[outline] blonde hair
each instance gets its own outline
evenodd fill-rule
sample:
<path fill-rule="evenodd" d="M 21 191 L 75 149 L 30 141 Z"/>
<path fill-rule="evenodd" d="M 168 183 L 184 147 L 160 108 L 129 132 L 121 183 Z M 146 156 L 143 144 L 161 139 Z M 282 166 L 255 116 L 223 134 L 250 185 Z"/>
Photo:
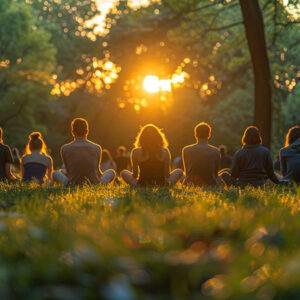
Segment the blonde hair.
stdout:
<path fill-rule="evenodd" d="M 30 154 L 35 150 L 39 150 L 41 154 L 47 154 L 47 148 L 45 143 L 40 132 L 33 132 L 29 135 L 29 139 L 25 150 L 25 155 Z"/>
<path fill-rule="evenodd" d="M 147 124 L 141 128 L 136 138 L 134 145 L 136 148 L 140 147 L 152 157 L 159 154 L 162 147 L 167 149 L 168 145 L 168 142 L 165 135 L 160 128 L 152 124 Z"/>

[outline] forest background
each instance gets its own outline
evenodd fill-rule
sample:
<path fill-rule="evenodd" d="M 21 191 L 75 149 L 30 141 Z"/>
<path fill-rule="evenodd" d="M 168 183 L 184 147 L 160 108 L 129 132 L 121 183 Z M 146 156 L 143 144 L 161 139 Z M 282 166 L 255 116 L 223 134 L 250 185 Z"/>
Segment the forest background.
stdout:
<path fill-rule="evenodd" d="M 211 143 L 215 145 L 226 144 L 232 153 L 240 147 L 240 139 L 245 127 L 253 123 L 254 105 L 254 84 L 251 60 L 239 0 L 163 0 L 159 1 L 135 0 L 127 1 L 101 0 L 97 2 L 90 0 L 79 1 L 73 0 L 0 0 L 0 124 L 5 131 L 5 142 L 12 147 L 17 147 L 23 152 L 30 131 L 41 131 L 58 165 L 60 145 L 71 140 L 70 121 L 75 117 L 85 117 L 90 125 L 90 138 L 115 154 L 115 149 L 122 144 L 131 149 L 139 126 L 151 122 L 163 128 L 168 138 L 173 156 L 179 155 L 182 147 L 193 142 L 193 128 L 200 120 L 212 124 L 213 132 Z M 300 123 L 300 60 L 299 53 L 300 47 L 299 0 L 260 0 L 259 4 L 263 16 L 267 47 L 272 77 L 272 150 L 274 155 L 283 144 L 285 135 L 289 127 Z M 143 87 L 143 81 L 147 75 L 157 76 L 161 84 L 159 92 L 149 93 Z"/>

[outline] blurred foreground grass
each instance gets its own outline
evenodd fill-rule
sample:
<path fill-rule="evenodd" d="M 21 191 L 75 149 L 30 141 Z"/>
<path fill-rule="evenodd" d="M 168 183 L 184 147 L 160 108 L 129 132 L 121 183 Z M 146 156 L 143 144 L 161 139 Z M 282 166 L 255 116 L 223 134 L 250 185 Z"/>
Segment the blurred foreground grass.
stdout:
<path fill-rule="evenodd" d="M 263 190 L 249 189 L 242 191 L 236 189 L 162 188 L 130 189 L 126 186 L 98 187 L 86 187 L 74 189 L 66 189 L 59 187 L 43 188 L 32 185 L 2 185 L 0 187 L 0 299 L 154 299 L 251 299 L 300 299 L 300 188 L 267 187 Z"/>

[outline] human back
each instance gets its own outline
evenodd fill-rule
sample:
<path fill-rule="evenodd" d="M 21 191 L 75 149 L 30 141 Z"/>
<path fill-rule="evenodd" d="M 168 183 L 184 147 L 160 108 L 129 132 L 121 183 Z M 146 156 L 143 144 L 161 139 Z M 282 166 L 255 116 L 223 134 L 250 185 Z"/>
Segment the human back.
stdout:
<path fill-rule="evenodd" d="M 262 146 L 262 140 L 260 132 L 257 127 L 249 126 L 245 131 L 242 140 L 243 147 L 234 155 L 233 160 L 231 172 L 232 177 L 236 179 L 239 186 L 244 186 L 249 185 L 256 186 L 260 186 L 266 183 L 267 179 L 272 180 L 276 184 L 280 183 L 278 179 L 274 172 L 272 158 L 270 152 L 266 147 Z"/>
<path fill-rule="evenodd" d="M 47 175 L 49 181 L 52 181 L 52 175 L 53 165 L 52 158 L 47 154 L 46 149 L 46 145 L 42 137 L 41 133 L 37 132 L 32 132 L 29 136 L 28 145 L 27 143 L 26 149 L 21 161 L 21 175 L 23 181 L 33 180 L 39 183 L 43 183 L 45 179 L 46 175 Z"/>
<path fill-rule="evenodd" d="M 88 127 L 87 122 L 83 119 L 78 118 L 74 119 L 71 125 L 74 138 L 75 139 L 71 142 L 62 146 L 61 151 L 62 159 L 67 171 L 67 176 L 69 180 L 71 185 L 75 185 L 82 184 L 86 182 L 93 184 L 98 184 L 101 176 L 100 167 L 101 147 L 87 139 Z"/>
<path fill-rule="evenodd" d="M 132 159 L 134 163 L 133 172 L 137 171 L 136 166 L 138 167 L 138 185 L 142 186 L 147 185 L 161 185 L 165 184 L 167 179 L 169 175 L 170 167 L 170 155 L 168 149 L 168 143 L 164 134 L 159 128 L 152 124 L 148 124 L 143 127 L 136 138 L 135 147 L 132 154 Z"/>
<path fill-rule="evenodd" d="M 220 160 L 220 155 L 219 150 L 215 147 L 207 143 L 209 139 L 211 134 L 211 129 L 209 125 L 202 122 L 195 127 L 195 137 L 197 142 L 195 144 L 187 146 L 183 149 L 183 159 L 186 177 L 184 181 L 185 184 L 203 185 L 206 186 L 215 185 L 218 173 Z"/>
<path fill-rule="evenodd" d="M 296 182 L 298 185 L 300 182 L 300 126 L 293 126 L 289 131 L 286 137 L 285 147 L 280 150 L 280 166 L 282 175 L 286 181 L 291 181 Z"/>
<path fill-rule="evenodd" d="M 161 186 L 168 183 L 174 184 L 181 178 L 183 173 L 182 170 L 175 170 L 170 173 L 170 161 L 171 159 L 167 140 L 161 129 L 152 124 L 147 124 L 140 129 L 134 144 L 135 148 L 131 151 L 132 172 L 125 170 L 120 173 L 124 181 L 129 184 L 135 186 L 139 186 L 156 185 Z"/>
<path fill-rule="evenodd" d="M 4 181 L 10 179 L 15 179 L 11 171 L 11 166 L 13 163 L 13 159 L 10 147 L 4 144 L 2 139 L 3 135 L 3 131 L 1 127 L 0 128 L 0 181 Z"/>

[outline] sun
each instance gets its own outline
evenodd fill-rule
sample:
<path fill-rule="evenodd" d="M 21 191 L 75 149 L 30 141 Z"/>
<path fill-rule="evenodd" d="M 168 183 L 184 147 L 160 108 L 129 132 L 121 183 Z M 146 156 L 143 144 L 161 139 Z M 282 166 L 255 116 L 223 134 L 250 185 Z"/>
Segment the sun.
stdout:
<path fill-rule="evenodd" d="M 143 82 L 143 88 L 149 93 L 158 93 L 160 90 L 160 81 L 158 77 L 153 75 L 146 75 Z"/>

